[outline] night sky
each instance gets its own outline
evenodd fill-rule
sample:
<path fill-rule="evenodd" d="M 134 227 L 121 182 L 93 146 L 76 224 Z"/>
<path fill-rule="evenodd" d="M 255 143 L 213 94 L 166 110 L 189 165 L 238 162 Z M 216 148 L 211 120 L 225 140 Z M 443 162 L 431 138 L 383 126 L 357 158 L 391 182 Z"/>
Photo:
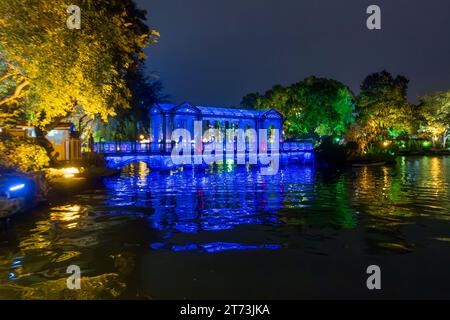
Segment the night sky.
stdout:
<path fill-rule="evenodd" d="M 409 95 L 411 101 L 416 102 L 418 95 L 432 91 L 450 89 L 450 0 L 307 0 L 135 0 L 140 7 L 147 10 L 149 24 L 161 33 L 160 42 L 147 50 L 149 69 L 159 73 L 167 94 L 171 96 L 173 103 L 186 101 L 196 104 L 225 106 L 238 105 L 245 94 L 252 92 L 264 92 L 276 84 L 289 85 L 311 75 L 336 79 L 348 85 L 358 94 L 361 81 L 370 73 L 386 69 L 394 74 L 402 74 L 411 80 Z M 373 3 L 382 8 L 382 31 L 371 31 L 366 28 L 366 8 Z"/>

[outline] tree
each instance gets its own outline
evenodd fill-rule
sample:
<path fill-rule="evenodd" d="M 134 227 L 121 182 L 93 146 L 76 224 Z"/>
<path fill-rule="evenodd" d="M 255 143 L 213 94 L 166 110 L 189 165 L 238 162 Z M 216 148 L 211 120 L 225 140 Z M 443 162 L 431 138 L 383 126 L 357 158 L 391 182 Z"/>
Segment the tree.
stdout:
<path fill-rule="evenodd" d="M 240 106 L 245 108 L 248 109 L 253 109 L 258 108 L 258 104 L 260 100 L 263 97 L 258 93 L 250 93 L 243 97 L 241 101 Z"/>
<path fill-rule="evenodd" d="M 66 27 L 67 11 L 67 3 L 62 0 L 34 0 L 31 5 L 29 0 L 0 1 L 0 51 L 3 64 L 7 73 L 2 77 L 13 77 L 15 81 L 15 88 L 3 89 L 4 94 L 0 99 L 0 107 L 13 104 L 26 106 L 25 113 L 30 124 L 36 127 L 38 135 L 42 136 L 75 112 L 80 112 L 92 119 L 98 117 L 106 121 L 122 108 L 129 108 L 131 93 L 125 76 L 145 59 L 143 48 L 155 42 L 159 34 L 145 25 L 145 11 L 138 10 L 132 0 L 114 0 L 108 1 L 80 0 L 75 2 L 81 9 L 81 17 L 82 25 L 80 30 L 70 30 Z"/>
<path fill-rule="evenodd" d="M 276 85 L 262 96 L 258 94 L 251 94 L 244 97 L 245 101 L 253 105 L 253 108 L 258 108 L 269 109 L 273 108 L 282 113 L 285 119 L 284 128 L 285 134 L 287 138 L 295 138 L 307 134 L 314 134 L 318 136 L 333 135 L 340 135 L 344 133 L 346 129 L 354 120 L 353 112 L 355 107 L 354 102 L 354 95 L 348 87 L 337 81 L 323 78 L 309 77 L 302 81 L 287 87 Z"/>
<path fill-rule="evenodd" d="M 366 77 L 361 86 L 361 91 L 357 100 L 359 117 L 358 115 L 357 124 L 352 128 L 360 131 L 357 135 L 359 139 L 357 142 L 365 146 L 378 143 L 389 138 L 395 138 L 403 132 L 411 133 L 415 132 L 414 122 L 416 111 L 414 106 L 407 101 L 407 93 L 409 80 L 402 76 L 398 76 L 394 78 L 391 74 L 384 70 L 381 72 L 372 74 Z"/>
<path fill-rule="evenodd" d="M 28 83 L 24 81 L 22 77 L 13 66 L 9 65 L 8 66 L 2 58 L 1 47 L 0 48 L 0 127 L 14 126 L 15 125 L 26 120 L 26 114 L 24 106 L 20 104 L 21 99 L 24 95 L 25 89 Z"/>
<path fill-rule="evenodd" d="M 422 130 L 432 135 L 434 144 L 438 140 L 442 141 L 442 146 L 446 147 L 447 142 L 450 138 L 450 91 L 445 92 L 438 92 L 423 96 L 420 100 L 419 111 L 421 116 L 423 116 L 425 123 Z"/>
<path fill-rule="evenodd" d="M 297 119 L 297 125 L 303 128 L 303 132 L 314 133 L 321 137 L 328 135 L 341 135 L 346 131 L 347 127 L 354 122 L 354 112 L 355 108 L 354 95 L 348 87 L 341 83 L 335 80 L 322 78 L 310 77 L 301 82 L 290 87 L 294 95 L 294 101 L 293 105 L 298 107 L 294 109 Z"/>
<path fill-rule="evenodd" d="M 140 134 L 148 135 L 149 131 L 149 125 L 150 121 L 149 116 L 150 107 L 155 103 L 165 101 L 168 97 L 162 94 L 162 82 L 153 74 L 146 74 L 145 69 L 141 67 L 127 79 L 129 83 L 132 93 L 131 108 L 119 110 L 117 116 L 111 119 L 106 123 L 100 120 L 95 122 L 96 129 L 95 136 L 95 141 L 135 141 Z"/>
<path fill-rule="evenodd" d="M 132 94 L 132 98 L 130 104 L 131 108 L 121 110 L 121 116 L 133 116 L 137 118 L 139 122 L 138 125 L 145 130 L 148 129 L 150 119 L 148 114 L 152 105 L 157 102 L 162 102 L 167 101 L 168 96 L 163 94 L 163 85 L 156 73 L 147 71 L 143 66 L 139 66 L 135 72 L 130 73 L 127 78 L 127 82 L 130 88 Z"/>

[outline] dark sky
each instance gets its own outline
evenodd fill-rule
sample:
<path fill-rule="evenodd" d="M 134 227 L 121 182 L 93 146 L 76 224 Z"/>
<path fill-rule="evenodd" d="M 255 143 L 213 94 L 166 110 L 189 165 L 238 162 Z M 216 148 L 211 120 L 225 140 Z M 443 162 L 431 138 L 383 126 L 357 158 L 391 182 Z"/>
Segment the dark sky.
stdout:
<path fill-rule="evenodd" d="M 240 104 L 241 97 L 250 92 L 264 92 L 276 84 L 286 85 L 300 81 L 310 75 L 333 78 L 347 84 L 358 94 L 361 81 L 370 73 L 385 68 L 393 74 L 402 74 L 411 80 L 409 96 L 414 103 L 418 95 L 432 91 L 450 89 L 450 0 L 444 0 L 222 0 L 136 0 L 139 6 L 148 11 L 149 24 L 161 33 L 160 42 L 147 50 L 149 68 L 160 74 L 167 94 L 171 95 L 173 102 L 188 101 L 195 104 L 227 106 Z M 366 8 L 371 4 L 378 4 L 382 10 L 382 31 L 369 31 L 366 27 Z"/>

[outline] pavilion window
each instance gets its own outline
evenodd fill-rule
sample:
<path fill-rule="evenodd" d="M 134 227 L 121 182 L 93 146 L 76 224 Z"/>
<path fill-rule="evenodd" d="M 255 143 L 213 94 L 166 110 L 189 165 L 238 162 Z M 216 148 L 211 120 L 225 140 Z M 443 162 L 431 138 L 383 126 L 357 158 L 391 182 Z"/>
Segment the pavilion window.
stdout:
<path fill-rule="evenodd" d="M 249 131 L 251 128 L 251 126 L 250 125 L 246 125 L 246 130 L 245 134 L 246 132 L 245 139 L 246 143 L 249 143 L 250 142 L 250 138 L 251 136 Z"/>
<path fill-rule="evenodd" d="M 268 129 L 268 141 L 269 143 L 273 143 L 275 140 L 275 136 L 274 131 L 275 127 L 274 125 L 270 125 Z"/>
<path fill-rule="evenodd" d="M 203 134 L 209 129 L 210 129 L 210 124 L 208 120 L 205 121 L 204 119 L 202 122 L 202 126 Z"/>

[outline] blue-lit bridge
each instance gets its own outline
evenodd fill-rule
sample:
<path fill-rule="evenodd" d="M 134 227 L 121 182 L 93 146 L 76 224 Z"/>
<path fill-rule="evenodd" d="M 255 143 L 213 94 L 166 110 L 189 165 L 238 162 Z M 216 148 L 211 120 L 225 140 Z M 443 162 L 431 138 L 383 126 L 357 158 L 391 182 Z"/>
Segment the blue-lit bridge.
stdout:
<path fill-rule="evenodd" d="M 277 155 L 281 164 L 296 163 L 310 164 L 314 161 L 313 149 L 314 145 L 312 142 L 283 142 L 282 136 L 284 119 L 282 115 L 274 109 L 266 110 L 253 110 L 195 105 L 187 103 L 178 104 L 156 103 L 150 108 L 149 115 L 150 120 L 148 142 L 100 142 L 95 144 L 94 151 L 103 154 L 109 167 L 116 168 L 135 162 L 146 162 L 152 169 L 173 169 L 177 167 L 171 156 L 173 148 L 183 141 L 196 141 L 196 133 L 200 136 L 198 144 L 191 143 L 191 154 L 202 154 L 206 146 L 215 140 L 208 136 L 204 137 L 202 135 L 211 130 L 245 132 L 245 145 L 238 149 L 237 137 L 233 137 L 234 151 L 234 159 L 224 152 L 224 160 L 230 160 L 245 159 L 245 163 L 257 163 L 263 165 L 259 160 L 255 161 L 255 154 L 262 155 L 266 154 L 270 156 Z M 185 160 L 182 166 L 192 166 L 195 161 L 195 166 L 206 166 L 205 162 L 197 158 L 202 156 L 197 155 Z M 258 133 L 266 130 L 268 141 L 259 141 Z M 278 150 L 270 150 L 275 139 L 280 141 Z M 179 129 L 190 134 L 180 140 Z M 223 150 L 227 150 L 227 141 L 224 141 Z M 262 150 L 253 150 L 260 147 Z M 249 146 L 251 142 L 253 149 Z M 251 156 L 253 161 L 249 161 Z"/>
<path fill-rule="evenodd" d="M 136 162 L 144 162 L 148 164 L 151 169 L 166 170 L 174 169 L 179 166 L 173 163 L 171 155 L 173 143 L 167 143 L 164 147 L 160 144 L 156 148 L 153 143 L 131 142 L 100 142 L 94 144 L 94 151 L 104 156 L 108 167 L 113 168 L 118 168 Z M 313 152 L 314 144 L 311 142 L 284 142 L 280 144 L 278 152 L 280 163 L 285 165 L 291 163 L 311 164 L 315 161 Z M 191 156 L 191 161 L 186 162 L 183 166 L 192 166 L 194 162 L 194 156 Z M 273 155 L 273 152 L 270 148 L 270 143 L 268 145 L 267 155 Z M 245 153 L 246 162 L 248 162 L 249 156 L 248 147 Z M 192 145 L 192 155 L 194 154 L 194 145 Z M 224 161 L 227 154 L 224 151 Z M 197 166 L 207 166 L 204 163 Z M 237 153 L 235 149 L 235 160 Z"/>

